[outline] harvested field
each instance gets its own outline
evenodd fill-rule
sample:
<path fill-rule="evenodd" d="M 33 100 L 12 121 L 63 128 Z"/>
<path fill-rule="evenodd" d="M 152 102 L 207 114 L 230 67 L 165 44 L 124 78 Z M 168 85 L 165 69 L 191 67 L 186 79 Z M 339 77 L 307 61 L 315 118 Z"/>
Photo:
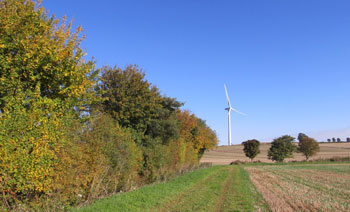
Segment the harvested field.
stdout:
<path fill-rule="evenodd" d="M 350 163 L 344 163 L 342 164 L 319 164 L 287 165 L 256 166 L 246 167 L 251 179 L 258 191 L 262 194 L 272 211 L 350 211 Z"/>
<path fill-rule="evenodd" d="M 229 164 L 233 161 L 237 160 L 246 161 L 250 161 L 250 159 L 245 156 L 243 150 L 243 145 L 235 145 L 231 146 L 220 146 L 213 150 L 207 152 L 202 156 L 201 162 L 210 162 L 214 165 L 225 165 Z M 326 159 L 334 157 L 350 157 L 350 143 L 320 143 L 320 152 L 315 156 L 310 158 L 311 160 L 316 159 Z M 273 162 L 267 158 L 267 152 L 270 147 L 270 143 L 262 143 L 260 146 L 261 153 L 253 160 L 257 161 L 258 160 L 262 162 Z M 298 153 L 294 153 L 294 158 L 288 158 L 284 161 L 294 161 L 292 160 L 301 161 L 306 159 L 302 154 Z"/>

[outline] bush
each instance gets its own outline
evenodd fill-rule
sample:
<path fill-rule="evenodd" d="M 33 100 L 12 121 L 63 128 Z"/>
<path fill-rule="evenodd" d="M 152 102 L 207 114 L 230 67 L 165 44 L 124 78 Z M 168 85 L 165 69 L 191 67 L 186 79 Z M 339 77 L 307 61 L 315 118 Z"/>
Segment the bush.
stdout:
<path fill-rule="evenodd" d="M 236 160 L 234 161 L 233 161 L 229 164 L 232 165 L 239 165 L 247 163 L 244 161 Z"/>
<path fill-rule="evenodd" d="M 59 154 L 60 162 L 55 171 L 56 176 L 54 185 L 56 198 L 70 205 L 77 204 L 86 200 L 90 200 L 105 196 L 122 190 L 127 191 L 138 184 L 138 172 L 140 168 L 142 158 L 140 150 L 135 143 L 130 133 L 126 130 L 119 127 L 112 118 L 107 115 L 96 113 L 86 126 L 77 123 L 71 126 L 67 135 L 70 140 Z"/>

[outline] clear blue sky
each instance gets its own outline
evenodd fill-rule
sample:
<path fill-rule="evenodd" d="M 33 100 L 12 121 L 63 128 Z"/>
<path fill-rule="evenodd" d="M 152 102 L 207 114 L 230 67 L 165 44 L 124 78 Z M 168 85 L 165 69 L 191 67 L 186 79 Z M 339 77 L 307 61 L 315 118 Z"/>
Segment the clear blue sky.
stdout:
<path fill-rule="evenodd" d="M 221 145 L 227 144 L 227 112 L 223 110 L 227 105 L 223 84 L 226 83 L 233 107 L 249 115 L 247 117 L 232 113 L 232 125 L 233 143 L 240 143 L 245 140 L 254 138 L 264 141 L 286 134 L 295 135 L 300 132 L 308 133 L 318 139 L 325 139 L 329 136 L 350 137 L 350 1 L 346 0 L 200 0 L 103 0 L 96 1 L 81 0 L 44 0 L 43 4 L 46 9 L 60 17 L 67 14 L 68 20 L 73 19 L 75 26 L 82 25 L 87 38 L 83 43 L 84 49 L 97 60 L 97 66 L 107 65 L 123 67 L 127 64 L 138 64 L 146 73 L 146 78 L 155 85 L 165 94 L 185 102 L 185 107 L 206 121 L 209 126 L 217 132 Z"/>

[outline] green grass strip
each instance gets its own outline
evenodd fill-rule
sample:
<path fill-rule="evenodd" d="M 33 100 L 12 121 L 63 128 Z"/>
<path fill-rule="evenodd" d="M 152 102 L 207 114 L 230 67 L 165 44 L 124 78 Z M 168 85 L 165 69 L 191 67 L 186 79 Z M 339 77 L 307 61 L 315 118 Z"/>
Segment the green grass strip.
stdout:
<path fill-rule="evenodd" d="M 224 189 L 223 183 L 224 184 L 229 175 L 229 170 L 227 166 L 215 174 L 197 184 L 196 186 L 186 190 L 164 206 L 160 208 L 156 208 L 151 211 L 158 212 L 180 211 L 183 212 L 190 212 L 194 211 L 199 212 L 215 211 L 216 204 L 219 200 L 220 196 Z"/>
<path fill-rule="evenodd" d="M 254 185 L 250 180 L 248 172 L 241 166 L 232 166 L 236 169 L 233 172 L 233 176 L 232 184 L 229 185 L 228 192 L 225 194 L 226 198 L 223 204 L 221 209 L 219 211 L 225 212 L 231 211 L 229 212 L 240 211 L 244 212 L 253 211 L 270 211 L 268 205 L 264 200 L 260 193 L 258 193 Z"/>
<path fill-rule="evenodd" d="M 122 194 L 115 195 L 111 197 L 96 201 L 95 203 L 83 208 L 72 210 L 87 212 L 92 211 L 107 212 L 111 211 L 116 212 L 121 211 L 126 212 L 130 211 L 137 212 L 164 212 L 168 211 L 187 212 L 195 211 L 198 212 L 214 211 L 212 212 L 239 211 L 270 211 L 266 203 L 262 197 L 258 192 L 250 180 L 248 172 L 244 170 L 243 166 L 215 166 L 210 168 L 198 170 L 184 175 L 166 183 L 159 183 L 154 185 L 146 186 L 134 191 Z"/>
<path fill-rule="evenodd" d="M 93 212 L 97 211 L 102 212 L 110 212 L 108 211 L 119 212 L 117 211 L 126 212 L 130 211 L 134 212 L 143 211 L 141 212 L 149 211 L 154 208 L 160 207 L 162 205 L 170 201 L 177 195 L 187 189 L 195 185 L 204 180 L 211 175 L 212 175 L 219 171 L 224 167 L 220 166 L 215 166 L 205 169 L 203 169 L 188 173 L 171 181 L 167 183 L 160 183 L 143 187 L 134 191 L 115 195 L 111 197 L 99 200 L 89 206 L 78 209 L 72 209 L 71 211 Z"/>

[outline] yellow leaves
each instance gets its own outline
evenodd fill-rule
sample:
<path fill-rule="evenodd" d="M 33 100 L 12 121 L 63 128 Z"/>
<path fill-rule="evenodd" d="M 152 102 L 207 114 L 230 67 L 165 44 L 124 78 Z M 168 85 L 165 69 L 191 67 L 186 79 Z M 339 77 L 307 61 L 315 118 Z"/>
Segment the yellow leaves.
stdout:
<path fill-rule="evenodd" d="M 2 185 L 11 189 L 11 191 L 22 192 L 34 191 L 37 192 L 49 192 L 50 186 L 52 179 L 52 168 L 57 162 L 56 154 L 59 150 L 56 144 L 62 141 L 62 122 L 57 119 L 55 113 L 51 111 L 51 116 L 48 115 L 38 107 L 43 102 L 39 99 L 31 110 L 22 110 L 21 105 L 14 105 L 17 111 L 9 111 L 5 112 L 0 120 L 0 143 L 5 145 L 0 147 L 0 165 L 3 171 L 8 174 L 9 179 L 17 179 L 7 181 Z M 11 113 L 16 113 L 16 116 L 11 115 Z"/>
<path fill-rule="evenodd" d="M 12 30 L 6 32 L 17 40 L 9 46 L 13 47 L 13 51 L 9 48 L 9 52 L 19 52 L 15 56 L 11 54 L 6 55 L 4 59 L 7 63 L 0 63 L 0 70 L 8 70 L 8 74 L 1 74 L 0 81 L 1 85 L 0 89 L 6 89 L 9 96 L 15 93 L 20 94 L 25 90 L 34 90 L 34 84 L 41 84 L 39 93 L 36 91 L 31 94 L 25 93 L 25 98 L 29 99 L 33 97 L 37 98 L 47 96 L 52 99 L 59 98 L 60 102 L 65 109 L 66 112 L 68 107 L 72 111 L 74 107 L 78 107 L 93 98 L 93 95 L 86 95 L 88 91 L 94 84 L 87 76 L 93 69 L 93 62 L 85 62 L 82 58 L 83 52 L 80 47 L 79 33 L 83 30 L 79 26 L 76 32 L 72 33 L 72 23 L 66 24 L 65 16 L 60 24 L 58 19 L 52 18 L 53 22 L 49 21 L 51 17 L 44 19 L 46 13 L 44 7 L 39 7 L 40 9 L 34 11 L 34 7 L 39 5 L 34 1 L 25 2 L 11 0 L 12 3 L 6 6 L 6 8 L 0 7 L 0 18 L 2 22 L 0 29 L 1 32 L 8 26 L 12 27 Z M 48 103 L 42 108 L 50 108 L 52 111 L 52 103 Z M 0 48 L 5 47 L 2 38 L 0 38 Z M 27 24 L 19 24 L 25 16 Z M 11 106 L 11 102 L 7 101 L 1 104 Z M 24 102 L 24 98 L 17 98 L 17 102 Z M 58 104 L 53 111 L 60 112 L 56 109 L 62 106 Z M 21 12 L 17 14 L 16 11 L 19 7 Z M 78 98 L 84 94 L 87 98 Z M 61 93 L 61 90 L 66 90 Z M 21 82 L 20 84 L 14 82 Z"/>

